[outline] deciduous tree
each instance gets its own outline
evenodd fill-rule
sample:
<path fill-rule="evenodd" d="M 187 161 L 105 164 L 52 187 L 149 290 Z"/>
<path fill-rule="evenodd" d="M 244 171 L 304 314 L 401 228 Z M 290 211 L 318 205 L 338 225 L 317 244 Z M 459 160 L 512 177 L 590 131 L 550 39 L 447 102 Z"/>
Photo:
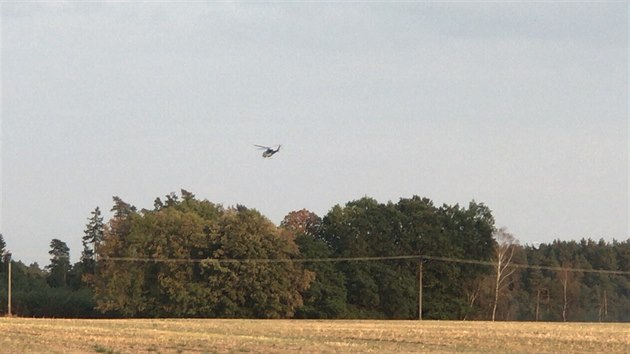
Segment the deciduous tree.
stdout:
<path fill-rule="evenodd" d="M 296 310 L 295 318 L 340 318 L 345 317 L 347 312 L 346 299 L 347 294 L 344 284 L 345 278 L 333 262 L 304 262 L 304 268 L 314 274 L 314 279 L 308 288 L 302 292 L 304 305 Z M 294 234 L 295 241 L 299 248 L 301 258 L 318 260 L 332 257 L 332 250 L 320 237 L 322 219 L 314 213 L 303 209 L 298 211 L 294 211 L 287 214 L 281 223 L 282 228 Z"/>
<path fill-rule="evenodd" d="M 115 199 L 115 213 L 105 232 L 102 244 L 99 248 L 99 271 L 93 284 L 99 310 L 116 311 L 126 316 L 197 317 L 241 317 L 280 318 L 291 317 L 302 304 L 301 292 L 307 288 L 313 275 L 302 269 L 302 265 L 291 261 L 299 252 L 292 237 L 285 234 L 257 211 L 240 205 L 226 210 L 207 201 L 198 201 L 192 193 L 182 190 L 182 198 L 170 193 L 165 204 L 153 209 L 139 212 L 120 200 Z"/>
<path fill-rule="evenodd" d="M 498 302 L 501 290 L 506 284 L 511 275 L 515 272 L 516 268 L 511 266 L 512 261 L 517 245 L 517 241 L 513 235 L 507 232 L 506 228 L 500 228 L 495 234 L 496 243 L 495 248 L 495 252 L 493 262 L 495 271 L 494 294 L 494 298 L 492 314 L 492 321 L 495 321 Z"/>

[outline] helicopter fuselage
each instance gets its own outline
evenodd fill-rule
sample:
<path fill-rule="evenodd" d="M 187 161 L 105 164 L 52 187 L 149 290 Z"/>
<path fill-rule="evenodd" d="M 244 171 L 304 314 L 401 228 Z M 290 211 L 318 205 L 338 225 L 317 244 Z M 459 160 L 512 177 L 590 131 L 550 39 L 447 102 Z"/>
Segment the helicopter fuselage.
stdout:
<path fill-rule="evenodd" d="M 262 155 L 265 159 L 266 158 L 273 156 L 277 151 L 278 150 L 268 149 L 264 151 Z"/>
<path fill-rule="evenodd" d="M 274 149 L 270 147 L 259 145 L 254 145 L 260 149 L 264 150 L 262 154 L 263 159 L 264 158 L 268 158 L 272 157 L 275 153 L 279 152 L 281 145 L 278 145 L 276 149 Z"/>

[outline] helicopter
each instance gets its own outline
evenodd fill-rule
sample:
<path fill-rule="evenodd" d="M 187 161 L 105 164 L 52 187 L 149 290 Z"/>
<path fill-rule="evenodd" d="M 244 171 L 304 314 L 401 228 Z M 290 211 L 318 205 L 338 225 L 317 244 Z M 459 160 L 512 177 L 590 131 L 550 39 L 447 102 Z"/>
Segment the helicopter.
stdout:
<path fill-rule="evenodd" d="M 275 153 L 279 152 L 281 145 L 278 145 L 276 149 L 274 149 L 271 147 L 259 145 L 253 145 L 260 149 L 265 150 L 262 155 L 263 158 L 268 158 L 272 157 Z"/>

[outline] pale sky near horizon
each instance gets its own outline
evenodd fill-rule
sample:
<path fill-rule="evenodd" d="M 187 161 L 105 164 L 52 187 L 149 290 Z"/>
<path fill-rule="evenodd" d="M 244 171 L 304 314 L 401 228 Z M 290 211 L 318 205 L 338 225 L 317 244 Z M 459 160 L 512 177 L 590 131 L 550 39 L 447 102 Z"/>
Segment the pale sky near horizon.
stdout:
<path fill-rule="evenodd" d="M 92 210 L 99 205 L 107 218 L 115 195 L 140 208 L 152 208 L 154 198 L 185 188 L 200 198 L 227 206 L 239 204 L 255 208 L 276 224 L 290 211 L 306 208 L 323 217 L 333 206 L 369 195 L 382 203 L 418 195 L 441 203 L 466 205 L 473 199 L 491 208 L 498 227 L 505 226 L 522 244 L 586 238 L 628 239 L 628 3 L 595 3 L 287 3 L 265 4 L 143 3 L 1 3 L 2 195 L 0 229 L 15 259 L 47 266 L 50 239 L 59 238 L 70 246 L 72 263 L 79 260 L 83 231 Z M 263 159 L 252 144 L 284 146 L 271 160 Z"/>

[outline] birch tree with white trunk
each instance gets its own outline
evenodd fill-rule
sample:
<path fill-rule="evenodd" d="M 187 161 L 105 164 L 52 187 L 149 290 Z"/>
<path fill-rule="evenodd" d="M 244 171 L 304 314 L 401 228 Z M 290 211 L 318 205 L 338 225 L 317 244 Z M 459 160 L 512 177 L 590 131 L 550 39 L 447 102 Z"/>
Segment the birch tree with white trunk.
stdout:
<path fill-rule="evenodd" d="M 516 268 L 511 265 L 515 250 L 518 244 L 518 242 L 514 236 L 507 232 L 506 228 L 500 228 L 494 233 L 494 237 L 497 243 L 496 243 L 494 251 L 494 257 L 493 261 L 495 270 L 494 297 L 492 315 L 492 321 L 495 321 L 498 303 L 501 291 L 508 283 L 506 280 L 515 272 Z"/>

